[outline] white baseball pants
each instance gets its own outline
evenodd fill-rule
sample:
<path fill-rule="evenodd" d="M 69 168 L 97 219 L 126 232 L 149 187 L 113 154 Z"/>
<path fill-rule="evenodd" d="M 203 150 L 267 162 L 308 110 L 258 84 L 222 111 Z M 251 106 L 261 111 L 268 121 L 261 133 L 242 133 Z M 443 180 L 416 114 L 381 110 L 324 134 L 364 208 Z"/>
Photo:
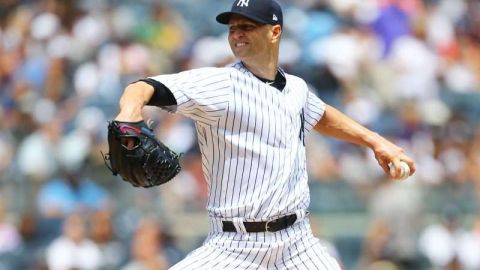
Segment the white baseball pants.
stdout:
<path fill-rule="evenodd" d="M 221 231 L 221 221 L 210 220 L 210 232 L 203 245 L 189 254 L 186 258 L 169 269 L 176 270 L 201 270 L 262 269 L 262 270 L 279 269 L 313 270 L 317 269 L 326 270 L 341 270 L 340 266 L 334 258 L 328 254 L 318 239 L 313 236 L 308 218 L 303 218 L 288 228 L 275 232 L 248 233 L 226 232 Z"/>

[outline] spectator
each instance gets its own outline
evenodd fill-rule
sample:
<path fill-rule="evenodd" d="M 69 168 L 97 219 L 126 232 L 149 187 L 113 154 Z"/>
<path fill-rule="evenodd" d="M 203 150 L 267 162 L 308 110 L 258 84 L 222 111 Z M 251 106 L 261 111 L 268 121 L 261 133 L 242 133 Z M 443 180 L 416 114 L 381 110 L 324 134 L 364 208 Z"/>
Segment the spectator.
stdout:
<path fill-rule="evenodd" d="M 126 257 L 127 250 L 124 247 L 123 243 L 117 238 L 114 227 L 113 212 L 108 209 L 102 209 L 95 212 L 91 215 L 91 239 L 97 244 L 101 251 L 103 264 L 102 270 L 109 270 L 118 269 Z"/>
<path fill-rule="evenodd" d="M 63 227 L 63 233 L 49 245 L 46 255 L 47 263 L 50 270 L 68 270 L 72 269 L 87 270 L 92 270 L 101 269 L 103 262 L 102 254 L 100 249 L 93 241 L 88 238 L 86 228 L 86 220 L 83 215 L 75 213 L 70 215 L 65 219 Z"/>
<path fill-rule="evenodd" d="M 135 232 L 134 233 L 131 248 L 131 259 L 121 270 L 145 270 L 149 269 L 162 270 L 167 269 L 174 263 L 170 261 L 165 252 L 161 237 L 161 228 L 158 222 L 152 219 L 142 219 L 139 223 Z"/>
<path fill-rule="evenodd" d="M 9 213 L 6 202 L 3 197 L 0 196 L 0 254 L 14 251 L 20 247 L 22 243 L 21 237 L 15 225 L 9 219 Z"/>
<path fill-rule="evenodd" d="M 463 237 L 459 239 L 458 254 L 460 263 L 463 268 L 467 270 L 480 269 L 480 217 L 477 215 L 476 219 L 475 219 L 471 230 L 466 233 Z"/>
<path fill-rule="evenodd" d="M 374 193 L 370 202 L 370 210 L 371 224 L 365 242 L 365 260 L 367 265 L 377 261 L 386 260 L 390 261 L 398 267 L 402 269 L 417 269 L 419 262 L 419 258 L 416 252 L 417 240 L 421 229 L 422 221 L 422 214 L 424 210 L 422 206 L 422 192 L 416 187 L 416 183 L 411 183 L 402 185 L 398 185 L 397 183 L 385 180 L 378 189 Z"/>
<path fill-rule="evenodd" d="M 462 215 L 459 208 L 454 205 L 447 205 L 444 210 L 441 222 L 432 224 L 426 227 L 421 234 L 419 240 L 419 247 L 421 254 L 427 258 L 429 263 L 434 269 L 438 268 L 451 270 L 462 269 L 469 270 L 478 269 L 480 260 L 479 245 L 478 239 L 475 234 L 467 232 L 463 225 Z"/>
<path fill-rule="evenodd" d="M 70 171 L 65 169 L 61 178 L 55 178 L 45 183 L 38 192 L 37 203 L 41 215 L 47 218 L 64 217 L 78 211 L 91 212 L 108 207 L 110 198 L 108 192 L 103 188 L 84 175 L 85 169 Z"/>

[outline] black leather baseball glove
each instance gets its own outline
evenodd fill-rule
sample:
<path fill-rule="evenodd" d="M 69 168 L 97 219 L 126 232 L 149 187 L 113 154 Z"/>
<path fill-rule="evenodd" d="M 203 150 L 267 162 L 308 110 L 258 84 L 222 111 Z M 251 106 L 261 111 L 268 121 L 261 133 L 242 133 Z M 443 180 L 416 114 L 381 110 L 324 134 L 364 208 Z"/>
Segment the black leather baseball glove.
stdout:
<path fill-rule="evenodd" d="M 163 184 L 169 181 L 179 173 L 181 169 L 179 161 L 180 156 L 171 150 L 156 138 L 152 129 L 146 125 L 144 121 L 136 122 L 128 122 L 110 121 L 108 127 L 108 137 L 109 153 L 102 155 L 108 169 L 115 175 L 119 174 L 124 181 L 128 182 L 134 186 L 147 188 Z"/>

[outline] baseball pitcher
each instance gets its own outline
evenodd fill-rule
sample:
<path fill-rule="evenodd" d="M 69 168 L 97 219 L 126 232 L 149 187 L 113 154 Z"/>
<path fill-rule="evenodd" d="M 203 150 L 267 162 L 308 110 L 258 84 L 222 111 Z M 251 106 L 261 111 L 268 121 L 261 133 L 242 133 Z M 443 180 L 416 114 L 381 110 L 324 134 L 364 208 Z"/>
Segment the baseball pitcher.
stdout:
<path fill-rule="evenodd" d="M 232 51 L 238 61 L 226 67 L 193 69 L 174 74 L 160 75 L 142 79 L 127 86 L 120 100 L 120 112 L 110 125 L 112 146 L 115 142 L 122 144 L 121 151 L 109 158 L 122 159 L 122 155 L 128 155 L 136 160 L 145 156 L 149 157 L 132 165 L 130 161 L 115 161 L 117 171 L 126 179 L 135 178 L 132 182 L 135 186 L 155 186 L 171 179 L 180 169 L 177 161 L 178 156 L 160 143 L 154 142 L 152 147 L 138 147 L 143 141 L 154 140 L 143 123 L 142 108 L 147 105 L 159 106 L 173 112 L 180 113 L 194 120 L 200 148 L 204 175 L 208 185 L 208 197 L 209 233 L 202 246 L 192 252 L 183 260 L 171 268 L 201 270 L 224 269 L 340 269 L 339 263 L 327 253 L 311 230 L 307 211 L 310 201 L 306 167 L 305 136 L 313 130 L 325 135 L 370 148 L 386 174 L 390 174 L 389 162 L 394 168 L 392 178 L 400 178 L 402 161 L 409 165 L 410 175 L 415 172 L 414 162 L 401 149 L 378 134 L 367 129 L 324 102 L 309 91 L 303 79 L 286 73 L 278 64 L 279 48 L 283 27 L 283 17 L 280 5 L 273 0 L 235 0 L 230 11 L 219 14 L 216 18 L 218 22 L 227 26 L 229 30 L 228 40 Z M 137 166 L 141 172 L 121 172 L 122 167 Z M 158 175 L 153 166 L 157 166 L 162 173 Z"/>

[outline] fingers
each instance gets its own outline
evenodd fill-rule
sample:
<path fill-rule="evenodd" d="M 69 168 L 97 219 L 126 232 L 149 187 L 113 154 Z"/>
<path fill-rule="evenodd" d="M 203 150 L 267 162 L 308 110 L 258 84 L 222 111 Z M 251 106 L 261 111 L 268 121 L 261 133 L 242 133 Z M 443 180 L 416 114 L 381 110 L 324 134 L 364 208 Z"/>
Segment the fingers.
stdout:
<path fill-rule="evenodd" d="M 409 158 L 409 157 L 405 155 L 401 155 L 401 157 L 397 157 L 392 159 L 391 160 L 388 164 L 388 173 L 392 178 L 397 179 L 404 179 L 414 174 L 416 169 L 413 160 Z M 404 175 L 407 171 L 408 175 L 406 176 Z M 409 166 L 406 169 L 405 166 Z"/>
<path fill-rule="evenodd" d="M 416 170 L 415 164 L 413 160 L 409 159 L 410 160 L 404 160 L 408 165 L 410 169 L 410 176 L 414 174 Z"/>
<path fill-rule="evenodd" d="M 379 160 L 378 161 L 378 162 L 382 169 L 384 170 L 385 174 L 390 175 L 390 170 L 388 165 L 388 161 L 387 161 L 383 159 Z"/>
<path fill-rule="evenodd" d="M 128 150 L 133 150 L 135 148 L 136 144 L 136 140 L 133 138 L 121 138 L 121 142 L 122 146 L 126 148 Z"/>
<path fill-rule="evenodd" d="M 414 161 L 411 158 L 404 154 L 402 154 L 399 158 L 399 160 L 405 162 L 408 166 L 410 170 L 410 172 L 409 176 L 413 175 L 414 174 L 416 169 Z"/>
<path fill-rule="evenodd" d="M 127 139 L 127 149 L 131 150 L 132 149 L 135 147 L 135 140 L 133 139 Z"/>
<path fill-rule="evenodd" d="M 377 161 L 387 175 L 394 179 L 403 179 L 414 174 L 416 170 L 414 162 L 409 156 L 407 156 L 402 148 L 383 138 L 383 139 L 378 141 L 372 148 L 374 152 Z M 405 163 L 402 169 L 402 163 L 405 162 Z M 405 177 L 405 172 L 409 174 Z M 390 170 L 390 166 L 392 166 L 392 170 Z M 407 169 L 405 165 L 409 166 Z"/>
<path fill-rule="evenodd" d="M 391 163 L 394 169 L 394 174 L 392 175 L 391 176 L 396 179 L 400 178 L 402 174 L 401 162 L 400 158 L 394 158 L 393 160 L 392 158 L 390 165 Z M 390 171 L 389 169 L 389 174 L 391 174 Z"/>
<path fill-rule="evenodd" d="M 382 155 L 376 156 L 377 160 L 379 164 L 387 175 L 394 179 L 401 179 L 402 177 L 403 171 L 401 163 L 404 162 L 408 165 L 409 169 L 409 177 L 415 173 L 416 169 L 414 161 L 409 157 L 403 153 L 400 153 L 393 157 L 391 157 L 386 155 Z M 390 166 L 393 166 L 393 169 L 391 171 Z"/>

